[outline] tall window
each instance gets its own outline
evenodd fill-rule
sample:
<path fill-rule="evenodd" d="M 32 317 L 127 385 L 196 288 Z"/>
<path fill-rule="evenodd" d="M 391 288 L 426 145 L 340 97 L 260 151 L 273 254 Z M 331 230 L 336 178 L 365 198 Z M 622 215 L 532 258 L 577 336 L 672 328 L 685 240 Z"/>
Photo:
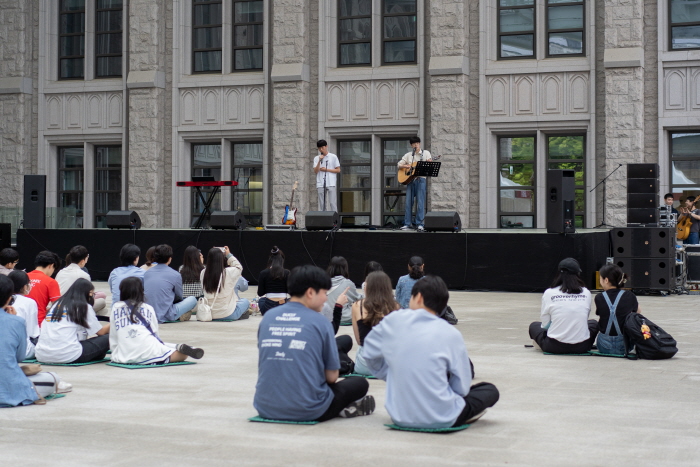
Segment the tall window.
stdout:
<path fill-rule="evenodd" d="M 95 173 L 94 194 L 95 228 L 106 227 L 106 215 L 108 211 L 115 210 L 121 210 L 122 185 L 122 150 L 121 146 L 99 146 L 95 148 Z"/>
<path fill-rule="evenodd" d="M 232 189 L 233 200 L 232 205 L 234 210 L 241 211 L 246 217 L 247 226 L 262 226 L 263 196 L 263 147 L 261 142 L 252 142 L 250 143 L 233 143 L 232 180 L 238 182 L 237 186 Z M 291 184 L 289 189 L 291 194 Z"/>
<path fill-rule="evenodd" d="M 117 77 L 122 76 L 122 46 L 123 12 L 123 0 L 97 0 L 95 36 L 96 77 Z"/>
<path fill-rule="evenodd" d="M 222 68 L 222 4 L 221 0 L 216 1 L 204 0 L 194 0 L 193 3 L 193 72 L 198 73 L 204 73 L 221 72 Z"/>
<path fill-rule="evenodd" d="M 584 228 L 585 202 L 585 167 L 584 163 L 585 159 L 585 135 L 547 135 L 547 165 L 548 169 L 567 169 L 575 171 L 575 228 Z"/>
<path fill-rule="evenodd" d="M 339 141 L 339 148 L 338 155 L 342 168 L 339 178 L 340 178 L 339 191 L 340 200 L 339 207 L 341 219 L 341 224 L 347 227 L 358 226 L 366 226 L 370 224 L 371 206 L 371 142 L 367 140 Z"/>
<path fill-rule="evenodd" d="M 255 1 L 238 1 L 234 2 L 234 16 L 233 35 L 234 39 L 233 50 L 233 67 L 235 71 L 256 70 L 262 70 L 263 66 L 263 0 Z"/>
<path fill-rule="evenodd" d="M 584 4 L 583 0 L 547 0 L 547 19 L 546 23 L 547 27 L 547 56 L 583 55 L 585 53 L 584 44 Z"/>
<path fill-rule="evenodd" d="M 417 0 L 383 0 L 382 17 L 382 32 L 383 64 L 406 63 L 415 63 L 417 59 L 416 49 L 417 37 Z"/>
<path fill-rule="evenodd" d="M 536 180 L 535 173 L 536 155 L 535 136 L 526 136 L 508 137 L 504 136 L 498 138 L 498 153 L 499 179 L 498 204 L 499 226 L 503 228 L 535 228 L 536 201 L 535 194 Z"/>
<path fill-rule="evenodd" d="M 338 18 L 339 66 L 367 65 L 371 65 L 371 49 L 372 27 L 371 15 L 372 9 L 372 0 L 338 0 Z"/>
<path fill-rule="evenodd" d="M 61 147 L 58 151 L 59 160 L 58 169 L 58 206 L 59 210 L 57 227 L 68 228 L 83 228 L 84 203 L 84 149 L 81 145 L 80 147 Z"/>
<path fill-rule="evenodd" d="M 669 50 L 683 50 L 700 48 L 700 3 L 695 1 L 681 0 L 668 0 L 669 8 Z"/>
<path fill-rule="evenodd" d="M 535 58 L 535 4 L 534 0 L 498 0 L 498 40 L 499 58 Z"/>
<path fill-rule="evenodd" d="M 192 177 L 212 177 L 217 181 L 221 180 L 221 144 L 192 144 Z M 191 215 L 193 226 L 204 209 L 204 203 L 198 195 L 196 188 L 192 188 L 191 197 L 192 195 L 192 211 Z M 210 211 L 221 210 L 221 193 L 219 192 L 214 199 L 210 207 Z M 206 201 L 213 188 L 212 187 L 202 187 L 201 191 Z M 208 225 L 208 219 L 201 225 L 204 226 Z"/>
<path fill-rule="evenodd" d="M 382 144 L 382 221 L 384 226 L 401 226 L 404 222 L 405 204 L 406 186 L 399 183 L 397 175 L 398 171 L 398 162 L 410 148 L 410 143 L 408 139 L 383 139 Z"/>
<path fill-rule="evenodd" d="M 700 195 L 700 132 L 678 132 L 670 134 L 670 150 L 671 156 L 670 160 L 671 184 L 671 192 L 676 193 L 682 193 L 685 195 Z"/>
<path fill-rule="evenodd" d="M 84 79 L 85 44 L 85 0 L 60 0 L 59 27 L 59 79 Z"/>

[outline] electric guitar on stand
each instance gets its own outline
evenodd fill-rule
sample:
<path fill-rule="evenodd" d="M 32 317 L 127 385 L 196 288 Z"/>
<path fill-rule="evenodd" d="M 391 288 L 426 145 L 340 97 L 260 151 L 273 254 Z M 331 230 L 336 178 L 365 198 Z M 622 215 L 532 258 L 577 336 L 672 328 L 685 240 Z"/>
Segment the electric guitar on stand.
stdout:
<path fill-rule="evenodd" d="M 294 181 L 293 188 L 291 198 L 289 205 L 285 205 L 285 213 L 281 224 L 288 225 L 296 225 L 296 216 L 297 210 L 294 206 L 294 197 L 295 191 L 298 186 L 298 181 Z"/>

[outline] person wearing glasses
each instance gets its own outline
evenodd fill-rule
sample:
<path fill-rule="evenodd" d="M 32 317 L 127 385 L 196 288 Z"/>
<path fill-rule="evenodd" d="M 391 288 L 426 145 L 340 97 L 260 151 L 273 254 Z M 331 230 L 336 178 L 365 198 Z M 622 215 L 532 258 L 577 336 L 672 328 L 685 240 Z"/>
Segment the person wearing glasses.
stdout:
<path fill-rule="evenodd" d="M 18 252 L 11 248 L 6 248 L 0 251 L 0 273 L 7 276 L 16 266 L 19 261 L 19 256 Z"/>

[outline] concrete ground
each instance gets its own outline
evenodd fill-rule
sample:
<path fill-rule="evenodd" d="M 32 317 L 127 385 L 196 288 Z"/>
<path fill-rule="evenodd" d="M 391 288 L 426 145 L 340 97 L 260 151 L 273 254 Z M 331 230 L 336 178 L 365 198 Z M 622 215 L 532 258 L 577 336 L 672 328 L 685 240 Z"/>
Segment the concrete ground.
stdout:
<path fill-rule="evenodd" d="M 252 406 L 257 366 L 256 332 L 261 316 L 234 323 L 182 323 L 161 325 L 161 335 L 166 342 L 185 342 L 205 349 L 206 355 L 197 365 L 136 370 L 115 368 L 100 364 L 83 367 L 49 367 L 75 386 L 71 394 L 43 405 L 0 410 L 0 466 L 42 466 L 227 465 L 302 466 L 310 465 L 357 466 L 382 465 L 421 466 L 462 465 L 555 466 L 700 466 L 700 325 L 697 296 L 639 297 L 644 314 L 676 337 L 680 352 L 668 361 L 631 361 L 617 358 L 548 356 L 522 345 L 529 344 L 527 325 L 539 316 L 540 294 L 451 292 L 451 302 L 476 370 L 476 381 L 492 381 L 501 391 L 501 401 L 468 430 L 451 434 L 425 434 L 391 431 L 382 425 L 391 421 L 384 407 L 385 382 L 372 380 L 369 387 L 377 402 L 377 410 L 371 416 L 329 421 L 315 426 L 303 426 L 251 423 L 246 419 L 257 414 Z M 351 333 L 351 327 L 342 327 L 340 333 Z"/>

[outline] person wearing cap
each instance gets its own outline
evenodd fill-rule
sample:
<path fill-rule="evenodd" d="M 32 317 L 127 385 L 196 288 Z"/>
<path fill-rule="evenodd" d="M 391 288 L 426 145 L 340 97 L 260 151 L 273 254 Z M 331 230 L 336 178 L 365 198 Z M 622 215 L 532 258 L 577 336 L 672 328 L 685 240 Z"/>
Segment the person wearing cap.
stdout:
<path fill-rule="evenodd" d="M 598 321 L 588 319 L 591 309 L 591 294 L 580 277 L 581 269 L 578 261 L 573 258 L 566 258 L 559 263 L 559 272 L 552 286 L 544 292 L 541 310 L 541 321 L 533 322 L 529 328 L 529 334 L 535 345 L 545 352 L 556 354 L 575 354 L 588 352 L 592 347 L 598 333 Z"/>

